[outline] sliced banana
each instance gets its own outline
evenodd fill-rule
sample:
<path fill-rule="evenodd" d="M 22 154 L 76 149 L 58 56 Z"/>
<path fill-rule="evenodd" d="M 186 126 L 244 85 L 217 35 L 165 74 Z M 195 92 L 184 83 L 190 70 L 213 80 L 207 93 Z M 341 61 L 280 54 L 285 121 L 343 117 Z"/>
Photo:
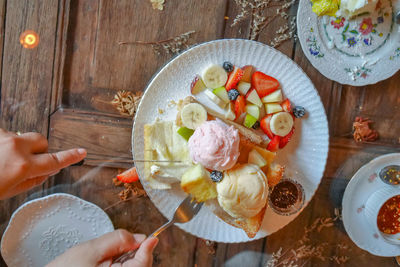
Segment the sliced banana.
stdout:
<path fill-rule="evenodd" d="M 191 103 L 184 106 L 181 111 L 181 119 L 184 126 L 191 129 L 195 129 L 207 120 L 207 112 L 203 106 L 197 103 Z"/>
<path fill-rule="evenodd" d="M 286 136 L 291 130 L 293 126 L 293 118 L 290 113 L 286 112 L 280 112 L 275 114 L 271 117 L 270 124 L 270 128 L 272 132 L 276 135 L 281 136 Z"/>
<path fill-rule="evenodd" d="M 212 89 L 224 86 L 228 78 L 228 76 L 224 68 L 219 65 L 214 64 L 207 68 L 203 73 L 202 77 L 203 81 L 207 87 Z"/>

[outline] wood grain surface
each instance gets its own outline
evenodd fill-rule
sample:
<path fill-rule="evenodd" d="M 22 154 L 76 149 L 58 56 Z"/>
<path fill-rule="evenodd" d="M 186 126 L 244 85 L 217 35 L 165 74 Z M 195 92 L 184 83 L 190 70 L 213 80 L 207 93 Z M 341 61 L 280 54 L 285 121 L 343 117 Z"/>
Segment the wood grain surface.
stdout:
<path fill-rule="evenodd" d="M 0 0 L 0 42 L 1 112 L 0 127 L 12 131 L 37 131 L 49 137 L 50 152 L 75 147 L 84 147 L 89 151 L 86 164 L 65 169 L 55 177 L 51 177 L 44 185 L 27 193 L 2 202 L 0 206 L 0 230 L 2 234 L 13 211 L 27 200 L 57 192 L 70 193 L 92 202 L 104 209 L 113 221 L 115 228 L 125 228 L 131 231 L 149 234 L 166 220 L 148 198 L 137 198 L 112 206 L 119 201 L 118 193 L 122 190 L 111 183 L 120 168 L 130 167 L 132 118 L 121 115 L 110 103 L 117 90 L 143 91 L 154 73 L 173 56 L 166 53 L 156 54 L 150 45 L 118 45 L 119 41 L 159 41 L 174 37 L 189 31 L 196 31 L 189 40 L 189 45 L 222 38 L 250 38 L 251 21 L 248 17 L 235 26 L 231 26 L 240 9 L 234 0 L 213 1 L 209 0 L 187 1 L 167 0 L 163 11 L 153 9 L 149 0 L 138 1 L 120 0 Z M 310 204 L 293 222 L 273 235 L 263 239 L 241 244 L 208 243 L 173 226 L 160 236 L 160 243 L 155 252 L 155 266 L 265 266 L 272 254 L 281 248 L 285 251 L 293 249 L 304 234 L 304 229 L 309 226 L 318 218 L 335 216 L 334 209 L 340 207 L 345 186 L 358 168 L 376 156 L 400 151 L 400 72 L 384 81 L 369 86 L 355 87 L 338 84 L 324 77 L 312 66 L 304 55 L 299 42 L 291 39 L 277 48 L 296 62 L 310 78 L 318 91 L 327 113 L 331 138 L 327 166 L 320 186 Z M 328 243 L 324 253 L 331 257 L 339 254 L 350 256 L 345 266 L 396 266 L 394 258 L 376 257 L 358 248 L 348 237 L 340 220 L 336 220 L 334 226 L 312 235 L 312 247 Z M 352 123 L 357 116 L 368 117 L 375 122 L 373 126 L 381 137 L 373 143 L 355 143 L 352 137 Z M 36 31 L 40 37 L 39 47 L 31 50 L 24 49 L 19 43 L 19 34 L 28 29 Z M 279 17 L 258 35 L 258 41 L 269 44 L 285 20 Z M 313 258 L 302 261 L 303 266 L 336 266 L 335 261 Z M 335 244 L 344 244 L 349 248 L 342 253 Z M 296 15 L 297 5 L 288 10 L 290 15 Z M 268 14 L 273 15 L 276 9 L 269 9 Z M 122 159 L 110 164 L 109 159 Z"/>

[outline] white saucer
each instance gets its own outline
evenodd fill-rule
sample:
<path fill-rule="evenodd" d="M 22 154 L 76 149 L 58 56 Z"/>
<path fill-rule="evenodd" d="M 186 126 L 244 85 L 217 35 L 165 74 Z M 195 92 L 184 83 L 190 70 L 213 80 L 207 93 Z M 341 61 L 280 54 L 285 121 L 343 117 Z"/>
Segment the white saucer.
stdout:
<path fill-rule="evenodd" d="M 30 201 L 24 204 L 15 211 L 12 216 L 1 241 L 1 253 L 5 262 L 9 267 L 18 266 L 44 266 L 66 250 L 71 247 L 82 242 L 98 237 L 114 230 L 113 224 L 107 215 L 102 209 L 95 205 L 79 198 L 68 194 L 59 193 Z"/>
<path fill-rule="evenodd" d="M 386 166 L 395 164 L 400 165 L 400 153 L 394 153 L 392 154 L 387 154 L 374 159 L 359 169 L 352 178 L 346 188 L 342 202 L 342 215 L 344 226 L 349 236 L 356 245 L 374 255 L 381 256 L 391 257 L 400 255 L 400 246 L 389 243 L 369 224 L 364 213 L 365 211 L 365 203 L 372 193 L 382 188 L 393 186 L 384 183 L 378 176 L 379 171 Z M 400 186 L 398 186 L 399 193 L 400 195 Z"/>

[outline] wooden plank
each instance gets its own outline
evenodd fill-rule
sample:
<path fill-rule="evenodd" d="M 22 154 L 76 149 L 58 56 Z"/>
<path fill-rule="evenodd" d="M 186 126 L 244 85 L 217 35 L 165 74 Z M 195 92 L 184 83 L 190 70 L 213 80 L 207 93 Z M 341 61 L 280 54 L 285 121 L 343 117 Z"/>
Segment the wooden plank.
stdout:
<path fill-rule="evenodd" d="M 211 9 L 209 1 L 204 0 L 191 2 L 185 1 L 167 2 L 163 11 L 154 10 L 148 1 L 127 1 L 102 1 L 99 10 L 99 24 L 97 28 L 96 51 L 93 70 L 91 78 L 93 87 L 121 89 L 129 89 L 133 91 L 141 91 L 158 68 L 162 66 L 171 56 L 164 53 L 158 55 L 153 52 L 151 46 L 139 45 L 118 45 L 118 41 L 155 41 L 164 40 L 192 30 L 197 31 L 190 42 L 195 43 L 212 40 L 223 36 L 223 23 L 226 5 L 226 1 L 214 1 Z M 174 23 L 179 20 L 185 23 Z"/>
<path fill-rule="evenodd" d="M 333 136 L 339 137 L 348 135 L 352 130 L 352 124 L 356 117 L 359 116 L 372 119 L 374 123 L 372 127 L 377 130 L 380 136 L 378 143 L 394 145 L 399 145 L 399 137 L 398 130 L 400 127 L 400 109 L 396 108 L 400 98 L 400 93 L 397 87 L 400 82 L 400 73 L 397 73 L 391 78 L 373 85 L 362 87 L 358 87 L 344 86 L 340 93 L 335 96 L 335 103 L 337 103 L 334 110 L 331 111 L 335 114 L 335 121 L 332 121 Z"/>
<path fill-rule="evenodd" d="M 2 65 L 3 59 L 3 48 L 5 33 L 5 28 L 4 22 L 5 24 L 6 6 L 6 0 L 0 0 L 0 63 L 1 61 L 0 68 L 0 82 L 1 80 L 2 75 L 2 71 L 3 63 Z M 1 120 L 0 122 L 0 128 L 1 126 Z"/>
<path fill-rule="evenodd" d="M 35 1 L 21 0 L 19 1 L 8 1 L 6 8 L 6 17 L 3 59 L 3 66 L 8 66 L 3 69 L 1 99 L 1 125 L 9 130 L 17 131 L 35 131 L 46 134 L 47 132 L 51 90 L 52 74 L 58 6 L 58 1 Z M 29 29 L 36 31 L 40 38 L 40 44 L 34 49 L 26 49 L 21 46 L 19 42 L 19 35 L 23 32 Z"/>
<path fill-rule="evenodd" d="M 62 97 L 64 73 L 65 61 L 67 46 L 67 39 L 68 35 L 70 0 L 60 0 L 60 6 L 58 14 L 57 28 L 55 53 L 53 73 L 52 89 L 51 102 L 50 114 L 54 113 L 58 107 L 62 105 Z"/>
<path fill-rule="evenodd" d="M 131 139 L 132 123 L 131 119 L 122 118 L 118 116 L 102 114 L 97 114 L 78 110 L 66 109 L 61 109 L 52 115 L 50 120 L 49 143 L 49 150 L 52 151 L 62 150 L 75 147 L 82 147 L 87 149 L 88 155 L 85 161 L 85 164 L 120 167 L 128 167 L 133 165 L 130 163 L 120 163 L 110 164 L 108 160 L 117 160 L 127 161 L 132 159 L 131 150 Z"/>

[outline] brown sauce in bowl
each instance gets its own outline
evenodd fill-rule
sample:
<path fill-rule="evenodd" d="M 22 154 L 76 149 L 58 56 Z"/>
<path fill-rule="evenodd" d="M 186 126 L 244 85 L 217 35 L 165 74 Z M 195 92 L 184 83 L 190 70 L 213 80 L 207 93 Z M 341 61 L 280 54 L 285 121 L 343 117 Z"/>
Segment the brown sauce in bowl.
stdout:
<path fill-rule="evenodd" d="M 296 185 L 290 181 L 281 181 L 283 182 L 277 184 L 273 189 L 270 196 L 272 204 L 280 209 L 287 209 L 294 205 L 298 200 L 299 194 L 299 193 L 298 189 Z"/>

